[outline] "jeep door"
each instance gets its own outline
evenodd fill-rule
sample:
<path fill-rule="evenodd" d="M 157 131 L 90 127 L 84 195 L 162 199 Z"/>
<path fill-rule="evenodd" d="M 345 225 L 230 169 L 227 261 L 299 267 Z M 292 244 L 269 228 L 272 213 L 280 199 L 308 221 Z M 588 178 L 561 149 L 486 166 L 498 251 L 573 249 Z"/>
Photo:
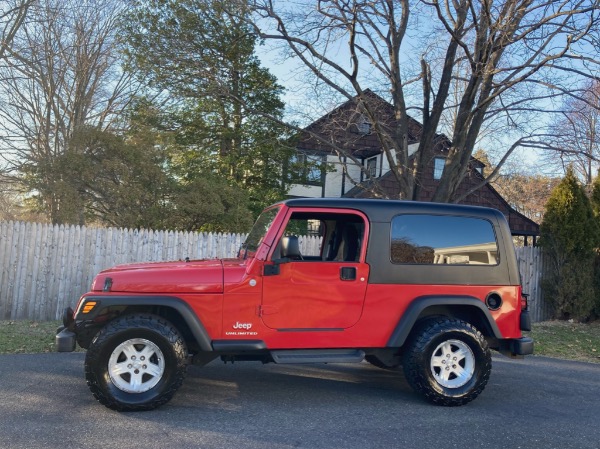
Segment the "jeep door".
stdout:
<path fill-rule="evenodd" d="M 328 211 L 305 209 L 293 209 L 288 212 L 285 228 L 281 233 L 265 267 L 262 304 L 260 308 L 260 314 L 265 325 L 273 329 L 302 331 L 321 330 L 341 330 L 352 326 L 358 322 L 362 313 L 369 274 L 369 267 L 365 262 L 368 222 L 365 216 L 357 211 L 347 210 Z"/>

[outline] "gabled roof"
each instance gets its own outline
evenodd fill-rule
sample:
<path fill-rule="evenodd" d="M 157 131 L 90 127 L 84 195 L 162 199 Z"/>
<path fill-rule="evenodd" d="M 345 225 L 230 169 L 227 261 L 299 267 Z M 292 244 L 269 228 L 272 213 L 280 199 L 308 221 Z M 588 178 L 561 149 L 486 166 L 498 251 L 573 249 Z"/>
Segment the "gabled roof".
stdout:
<path fill-rule="evenodd" d="M 357 157 L 368 157 L 381 152 L 381 143 L 375 133 L 364 133 L 361 127 L 364 115 L 364 109 L 358 96 L 347 101 L 330 112 L 321 117 L 306 127 L 299 137 L 297 148 L 303 150 L 330 153 L 336 153 L 336 147 Z M 382 98 L 370 90 L 364 91 L 364 97 L 377 117 L 378 124 L 393 130 L 395 122 L 393 106 Z M 418 142 L 422 127 L 419 122 L 409 117 L 409 144 Z"/>

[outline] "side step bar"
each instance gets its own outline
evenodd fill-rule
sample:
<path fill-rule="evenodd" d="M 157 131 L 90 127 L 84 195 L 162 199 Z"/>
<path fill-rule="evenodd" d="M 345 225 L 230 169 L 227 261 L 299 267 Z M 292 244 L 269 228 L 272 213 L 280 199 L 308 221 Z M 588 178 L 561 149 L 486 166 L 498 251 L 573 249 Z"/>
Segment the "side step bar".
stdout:
<path fill-rule="evenodd" d="M 322 363 L 359 363 L 364 359 L 365 355 L 364 351 L 353 349 L 327 349 L 323 350 L 279 350 L 271 351 L 272 357 L 275 363 L 282 364 Z"/>

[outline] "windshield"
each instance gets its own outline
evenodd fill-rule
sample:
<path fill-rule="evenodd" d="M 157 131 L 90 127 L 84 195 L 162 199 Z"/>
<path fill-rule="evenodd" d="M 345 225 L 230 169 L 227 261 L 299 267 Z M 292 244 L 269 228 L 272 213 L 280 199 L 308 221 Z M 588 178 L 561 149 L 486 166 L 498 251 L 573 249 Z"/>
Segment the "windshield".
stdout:
<path fill-rule="evenodd" d="M 239 256 L 246 259 L 248 252 L 256 252 L 268 230 L 273 222 L 280 208 L 276 207 L 265 211 L 259 216 L 247 237 L 245 241 L 241 246 Z"/>

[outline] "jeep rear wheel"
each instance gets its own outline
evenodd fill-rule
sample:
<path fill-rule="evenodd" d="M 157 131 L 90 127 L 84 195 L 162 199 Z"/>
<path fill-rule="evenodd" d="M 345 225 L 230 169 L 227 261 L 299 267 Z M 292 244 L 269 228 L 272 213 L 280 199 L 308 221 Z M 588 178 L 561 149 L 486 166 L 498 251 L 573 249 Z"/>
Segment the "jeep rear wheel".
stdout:
<path fill-rule="evenodd" d="M 181 385 L 185 376 L 187 350 L 183 338 L 174 326 L 160 317 L 152 315 L 128 315 L 116 319 L 103 328 L 91 344 L 86 354 L 85 367 L 87 383 L 95 398 L 104 405 L 114 410 L 125 411 L 151 410 L 169 401 Z"/>
<path fill-rule="evenodd" d="M 409 384 L 429 401 L 439 405 L 452 406 L 463 405 L 475 399 L 483 390 L 488 382 L 491 371 L 491 354 L 484 337 L 474 326 L 461 320 L 441 318 L 424 322 L 409 340 L 404 355 L 404 372 Z"/>

